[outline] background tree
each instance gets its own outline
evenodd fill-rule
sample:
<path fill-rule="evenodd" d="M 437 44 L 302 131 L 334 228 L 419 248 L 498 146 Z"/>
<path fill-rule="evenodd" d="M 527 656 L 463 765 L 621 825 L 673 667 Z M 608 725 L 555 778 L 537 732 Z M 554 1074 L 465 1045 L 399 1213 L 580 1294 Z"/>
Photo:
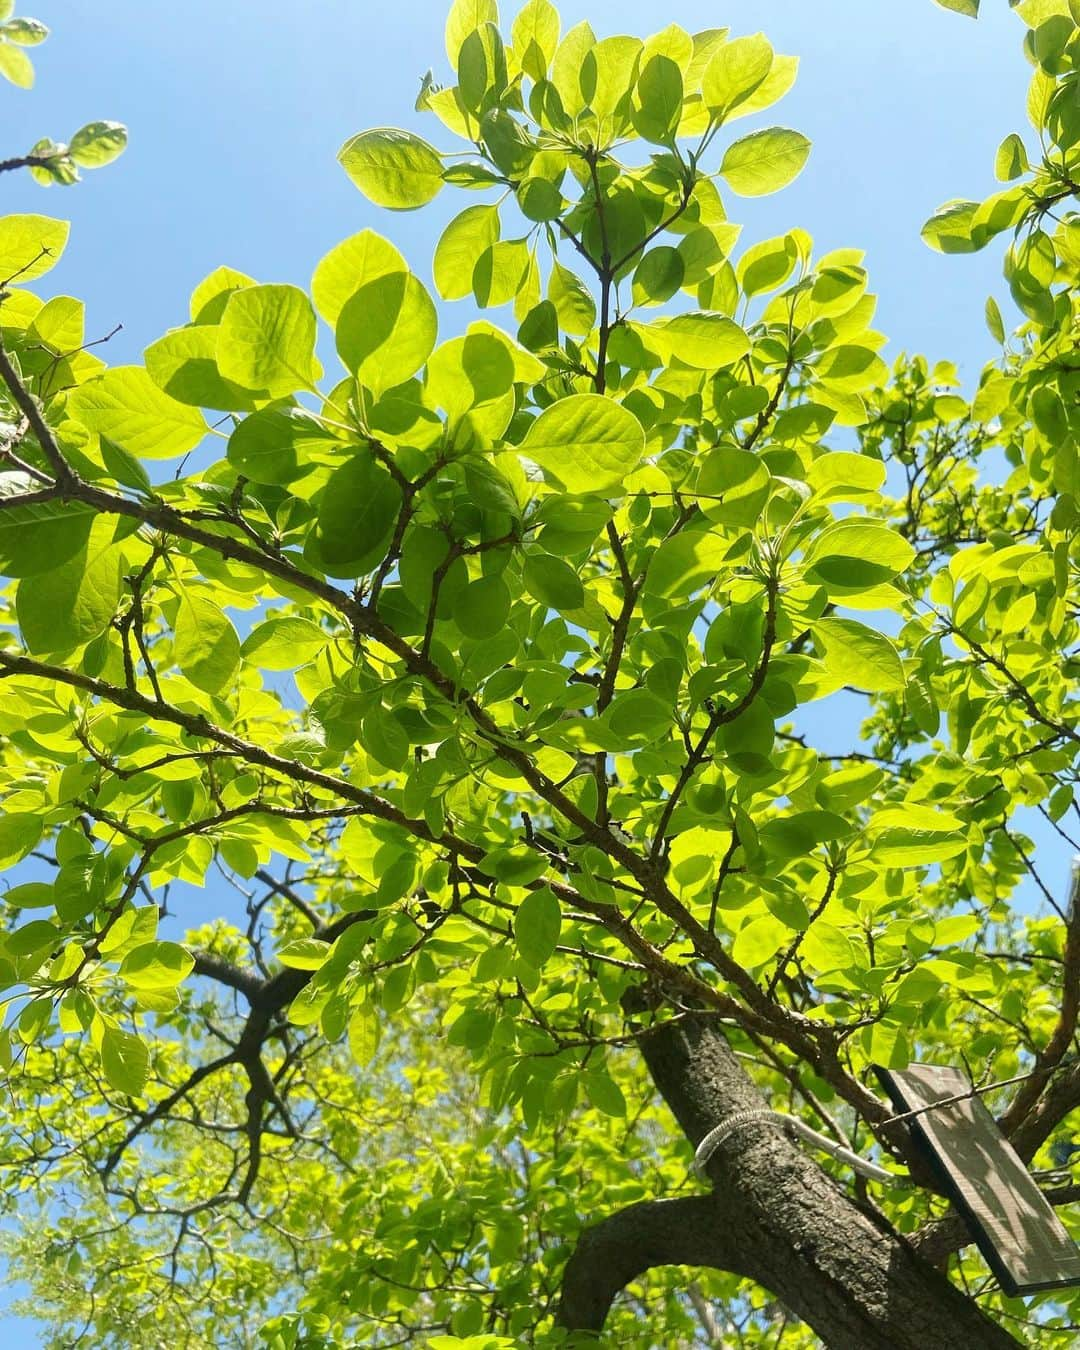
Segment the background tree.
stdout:
<path fill-rule="evenodd" d="M 144 365 L 108 369 L 84 347 L 80 306 L 24 290 L 62 249 L 67 227 L 35 215 L 0 219 L 0 374 L 6 391 L 0 496 L 2 861 L 14 867 L 2 953 L 11 1103 L 0 1146 L 11 1192 L 38 1215 L 8 1247 L 64 1345 L 261 1344 L 553 1345 L 606 1324 L 615 1343 L 982 1347 L 1073 1333 L 1070 1297 L 1010 1302 L 989 1279 L 868 1072 L 912 1057 L 963 1064 L 981 1085 L 1022 1077 L 1000 1102 L 1002 1125 L 1026 1161 L 1062 1166 L 1079 1097 L 1080 932 L 1064 891 L 1043 878 L 1023 821 L 1037 810 L 1067 839 L 1076 777 L 1076 530 L 1077 16 L 1066 0 L 1023 0 L 1039 160 L 1014 136 L 997 152 L 998 194 L 941 208 L 924 233 L 944 251 L 970 251 L 1011 230 L 1005 273 L 1025 323 L 1009 341 L 995 304 L 987 319 L 1004 346 L 969 403 L 949 365 L 883 364 L 860 254 L 845 249 L 816 259 L 802 230 L 738 249 L 721 195 L 774 192 L 802 170 L 810 146 L 796 130 L 732 126 L 780 99 L 796 71 L 763 37 L 667 29 L 643 42 L 561 27 L 548 0 L 530 0 L 503 33 L 491 0 L 457 0 L 446 27 L 453 86 L 426 79 L 419 98 L 467 148 L 450 154 L 405 131 L 364 131 L 341 149 L 345 172 L 379 206 L 417 209 L 448 186 L 477 194 L 443 233 L 432 266 L 440 297 L 515 308 L 514 335 L 484 320 L 438 346 L 435 302 L 389 241 L 364 230 L 320 261 L 307 294 L 220 268 L 194 291 L 189 322 L 148 347 Z M 896 1174 L 871 1189 L 760 1118 L 732 1130 L 708 1164 L 708 1191 L 687 1177 L 691 1146 L 723 1118 L 772 1105 L 792 1112 Z M 234 890 L 245 917 L 170 940 L 172 896 L 211 875 Z M 794 729 L 799 708 L 844 689 L 865 703 L 862 738 L 836 747 Z M 345 377 L 324 379 L 317 318 L 330 328 Z M 1011 902 L 1022 879 L 1041 887 L 1048 909 L 1033 916 Z"/>

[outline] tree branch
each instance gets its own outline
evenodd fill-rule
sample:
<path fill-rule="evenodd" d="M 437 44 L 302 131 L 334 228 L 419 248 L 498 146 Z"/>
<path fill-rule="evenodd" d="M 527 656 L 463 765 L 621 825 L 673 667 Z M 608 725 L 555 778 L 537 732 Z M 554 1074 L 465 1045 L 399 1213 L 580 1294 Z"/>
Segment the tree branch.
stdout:
<path fill-rule="evenodd" d="M 713 1195 L 698 1195 L 638 1203 L 620 1211 L 591 1228 L 586 1229 L 564 1271 L 558 1318 L 559 1326 L 600 1333 L 615 1297 L 626 1285 L 654 1266 L 676 1265 L 713 1268 L 747 1276 L 737 1232 L 729 1223 Z"/>

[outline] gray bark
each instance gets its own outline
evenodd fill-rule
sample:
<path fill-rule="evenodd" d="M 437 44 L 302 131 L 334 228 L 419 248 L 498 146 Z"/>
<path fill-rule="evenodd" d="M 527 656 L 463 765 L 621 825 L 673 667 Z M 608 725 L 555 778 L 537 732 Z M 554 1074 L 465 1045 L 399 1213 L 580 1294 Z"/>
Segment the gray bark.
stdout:
<path fill-rule="evenodd" d="M 754 1122 L 735 1131 L 714 1154 L 708 1168 L 712 1194 L 634 1205 L 586 1231 L 566 1268 L 559 1321 L 570 1330 L 598 1333 L 619 1290 L 650 1267 L 670 1264 L 721 1268 L 762 1285 L 816 1332 L 831 1350 L 1004 1350 L 1019 1343 L 875 1215 L 857 1204 L 776 1124 Z M 766 1105 L 714 1020 L 688 1018 L 642 1036 L 639 1044 L 653 1078 L 693 1146 L 725 1116 Z"/>

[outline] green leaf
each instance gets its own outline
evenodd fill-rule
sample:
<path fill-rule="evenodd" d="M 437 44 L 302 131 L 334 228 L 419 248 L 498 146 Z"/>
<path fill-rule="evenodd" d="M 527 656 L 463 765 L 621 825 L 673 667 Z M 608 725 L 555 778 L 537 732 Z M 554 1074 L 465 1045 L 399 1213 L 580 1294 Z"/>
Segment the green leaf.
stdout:
<path fill-rule="evenodd" d="M 85 329 L 85 307 L 82 302 L 67 296 L 56 296 L 47 302 L 38 312 L 27 330 L 28 338 L 48 344 L 58 354 L 69 355 L 83 344 Z"/>
<path fill-rule="evenodd" d="M 136 990 L 174 988 L 189 974 L 194 965 L 194 959 L 184 947 L 174 942 L 154 941 L 135 947 L 125 956 L 118 969 L 118 976 Z"/>
<path fill-rule="evenodd" d="M 269 619 L 255 626 L 241 645 L 241 656 L 265 670 L 282 670 L 293 669 L 309 660 L 331 641 L 331 637 L 312 621 L 296 616 Z"/>
<path fill-rule="evenodd" d="M 26 857 L 38 843 L 43 829 L 42 819 L 34 813 L 22 812 L 10 812 L 0 816 L 0 867 L 6 868 Z"/>
<path fill-rule="evenodd" d="M 851 393 L 884 383 L 888 375 L 888 369 L 880 357 L 871 349 L 850 345 L 829 348 L 816 362 L 814 368 L 817 375 L 826 385 L 839 391 Z"/>
<path fill-rule="evenodd" d="M 378 1047 L 380 1036 L 380 1026 L 373 1006 L 369 1003 L 364 1003 L 353 1011 L 348 1024 L 348 1040 L 350 1051 L 356 1063 L 362 1067 L 368 1065 L 374 1057 Z"/>
<path fill-rule="evenodd" d="M 998 149 L 995 160 L 995 175 L 999 181 L 1011 181 L 1021 176 L 1029 170 L 1029 162 L 1022 138 L 1016 132 L 1005 137 Z"/>
<path fill-rule="evenodd" d="M 819 920 L 807 930 L 800 947 L 800 957 L 814 972 L 823 973 L 830 971 L 851 969 L 854 959 L 854 947 L 844 932 L 832 924 Z"/>
<path fill-rule="evenodd" d="M 507 84 L 507 70 L 505 49 L 496 24 L 484 23 L 468 34 L 461 47 L 457 64 L 459 81 L 458 94 L 462 104 L 478 117 L 497 103 Z"/>
<path fill-rule="evenodd" d="M 685 274 L 685 266 L 682 255 L 677 249 L 669 246 L 659 246 L 643 254 L 633 275 L 632 284 L 633 299 L 636 304 L 661 304 L 674 296 L 682 286 Z"/>
<path fill-rule="evenodd" d="M 120 484 L 132 488 L 140 494 L 150 495 L 152 489 L 151 481 L 145 469 L 137 459 L 121 447 L 112 442 L 106 437 L 100 437 L 99 444 L 103 464 L 110 475 Z"/>
<path fill-rule="evenodd" d="M 563 560 L 541 552 L 534 552 L 527 555 L 523 567 L 523 581 L 528 592 L 543 604 L 561 612 L 578 610 L 585 603 L 584 587 L 576 572 Z"/>
<path fill-rule="evenodd" d="M 434 199 L 443 185 L 443 165 L 439 154 L 425 141 L 412 133 L 392 128 L 378 128 L 352 137 L 340 150 L 338 158 L 352 182 L 374 204 L 397 210 L 411 210 L 424 205 Z"/>
<path fill-rule="evenodd" d="M 490 442 L 504 434 L 514 411 L 515 361 L 510 345 L 503 335 L 473 330 L 466 336 L 441 345 L 432 355 L 428 363 L 425 393 L 428 401 L 447 412 L 449 428 L 457 445 L 464 449 L 471 439 L 460 422 L 467 417 L 468 427 Z"/>
<path fill-rule="evenodd" d="M 22 285 L 43 275 L 54 266 L 65 248 L 70 228 L 69 222 L 32 214 L 0 216 L 0 286 L 12 283 Z"/>
<path fill-rule="evenodd" d="M 310 472 L 320 458 L 324 459 L 341 446 L 337 433 L 327 427 L 312 413 L 289 402 L 281 402 L 262 408 L 240 422 L 229 439 L 227 458 L 238 472 L 257 483 L 286 484 Z"/>
<path fill-rule="evenodd" d="M 56 944 L 61 935 L 55 924 L 45 920 L 34 920 L 18 928 L 7 936 L 5 946 L 8 953 L 15 957 L 29 956 L 42 951 Z"/>
<path fill-rule="evenodd" d="M 745 969 L 754 970 L 764 965 L 790 943 L 791 935 L 790 930 L 782 921 L 771 915 L 767 915 L 752 920 L 741 927 L 735 937 L 732 947 L 732 958 Z"/>
<path fill-rule="evenodd" d="M 811 853 L 821 844 L 842 839 L 851 833 L 852 828 L 844 818 L 829 811 L 811 810 L 796 813 L 766 822 L 759 831 L 759 838 L 768 853 L 775 857 L 792 858 L 804 856 Z"/>
<path fill-rule="evenodd" d="M 650 339 L 656 339 L 668 360 L 676 360 L 686 366 L 701 370 L 717 370 L 733 364 L 750 350 L 750 341 L 743 329 L 733 320 L 721 314 L 698 311 L 679 315 L 672 319 L 650 325 L 648 331 Z"/>
<path fill-rule="evenodd" d="M 19 17 L 10 19 L 3 24 L 2 34 L 7 40 L 21 46 L 35 46 L 45 41 L 51 32 L 45 24 L 36 19 Z"/>
<path fill-rule="evenodd" d="M 700 495 L 700 507 L 707 519 L 723 524 L 752 527 L 759 518 L 772 488 L 772 481 L 767 467 L 757 455 L 734 446 L 725 446 L 709 452 L 702 460 L 694 490 Z"/>
<path fill-rule="evenodd" d="M 620 487 L 628 474 L 637 467 L 644 453 L 645 439 L 641 426 L 631 413 L 608 398 L 594 394 L 580 394 L 563 399 L 544 411 L 530 426 L 520 446 L 521 452 L 539 466 L 550 480 L 570 493 L 603 493 Z"/>
<path fill-rule="evenodd" d="M 317 376 L 314 355 L 316 332 L 316 318 L 309 299 L 299 288 L 289 285 L 276 284 L 254 286 L 232 291 L 221 318 L 217 351 L 218 368 L 224 377 L 246 389 L 268 392 L 271 397 L 290 394 L 299 389 L 311 389 Z"/>
<path fill-rule="evenodd" d="M 586 336 L 596 323 L 596 307 L 594 299 L 582 281 L 571 271 L 554 259 L 548 285 L 548 299 L 556 308 L 559 326 L 567 333 L 578 336 Z"/>
<path fill-rule="evenodd" d="M 849 619 L 827 618 L 816 620 L 812 630 L 816 640 L 823 651 L 826 667 L 830 674 L 861 689 L 877 693 L 902 692 L 906 685 L 900 654 L 888 637 L 858 622 Z"/>
<path fill-rule="evenodd" d="M 871 857 L 880 866 L 901 868 L 923 866 L 943 861 L 962 853 L 967 848 L 967 839 L 961 827 L 961 822 L 947 813 L 913 803 L 906 803 L 901 806 L 889 807 L 875 813 L 868 822 L 867 831 L 871 844 Z"/>
<path fill-rule="evenodd" d="M 667 145 L 672 143 L 680 121 L 683 107 L 683 80 L 680 68 L 675 61 L 664 55 L 653 55 L 645 64 L 638 77 L 636 89 L 636 101 L 632 116 L 634 128 L 641 137 L 656 144 Z"/>
<path fill-rule="evenodd" d="M 518 205 L 524 216 L 531 221 L 544 222 L 555 220 L 563 213 L 565 203 L 561 192 L 555 184 L 546 178 L 538 177 L 531 177 L 523 179 L 516 192 Z"/>
<path fill-rule="evenodd" d="M 855 594 L 891 580 L 909 566 L 915 555 L 915 549 L 902 535 L 886 526 L 858 520 L 844 520 L 827 527 L 812 539 L 804 553 L 803 563 L 810 579 L 825 586 L 832 595 Z"/>
<path fill-rule="evenodd" d="M 811 143 L 802 133 L 786 128 L 773 127 L 754 132 L 732 143 L 725 152 L 719 171 L 732 189 L 744 196 L 766 195 L 786 186 L 796 178 L 806 163 Z"/>
<path fill-rule="evenodd" d="M 518 951 L 523 959 L 536 970 L 541 970 L 554 954 L 560 933 L 562 919 L 559 901 L 549 888 L 545 887 L 528 894 L 519 907 L 514 919 L 514 935 Z"/>
<path fill-rule="evenodd" d="M 320 498 L 317 532 L 309 538 L 305 551 L 312 561 L 333 576 L 350 578 L 362 576 L 378 564 L 391 537 L 401 502 L 401 491 L 388 472 L 368 452 L 352 457 L 331 476 Z"/>
<path fill-rule="evenodd" d="M 466 39 L 471 33 L 487 23 L 498 24 L 498 10 L 496 0 L 455 0 L 450 8 L 445 27 L 445 43 L 447 56 L 452 68 L 456 70 L 460 51 Z"/>
<path fill-rule="evenodd" d="M 376 762 L 388 769 L 399 770 L 405 766 L 409 755 L 409 743 L 407 735 L 399 719 L 393 713 L 379 707 L 366 714 L 361 724 L 360 739 L 362 746 Z"/>
<path fill-rule="evenodd" d="M 1006 335 L 1004 323 L 999 306 L 993 297 L 988 297 L 985 304 L 985 316 L 987 327 L 992 337 L 1000 344 L 1004 344 Z"/>
<path fill-rule="evenodd" d="M 146 1046 L 137 1036 L 112 1026 L 105 1026 L 102 1033 L 100 1051 L 103 1072 L 108 1083 L 116 1090 L 129 1096 L 137 1097 L 142 1095 L 147 1080 L 149 1065 L 149 1052 Z"/>
<path fill-rule="evenodd" d="M 723 43 L 714 54 L 706 67 L 702 82 L 702 95 L 705 104 L 715 116 L 721 119 L 730 111 L 749 98 L 768 76 L 774 60 L 773 48 L 763 34 L 759 33 Z"/>
<path fill-rule="evenodd" d="M 465 636 L 479 640 L 495 636 L 504 627 L 510 611 L 511 599 L 509 589 L 501 576 L 492 575 L 478 578 L 470 582 L 457 593 L 453 607 L 454 622 Z"/>
<path fill-rule="evenodd" d="M 21 632 L 29 650 L 36 653 L 61 652 L 82 645 L 106 630 L 116 611 L 120 596 L 122 555 L 118 549 L 108 548 L 90 553 L 85 549 L 57 568 L 22 581 L 17 591 L 16 610 Z"/>
<path fill-rule="evenodd" d="M 583 110 L 588 100 L 583 90 L 583 71 L 590 56 L 597 43 L 595 34 L 587 21 L 582 21 L 569 30 L 563 37 L 552 59 L 551 81 L 565 117 L 572 118 Z"/>
<path fill-rule="evenodd" d="M 47 883 L 29 882 L 13 887 L 5 892 L 0 898 L 14 909 L 53 908 L 57 900 L 57 890 Z M 68 920 L 68 914 L 59 914 L 62 919 Z"/>
<path fill-rule="evenodd" d="M 82 551 L 89 537 L 94 518 L 94 509 L 86 504 L 51 501 L 0 509 L 0 574 L 15 578 L 37 575 L 55 569 Z M 40 487 L 38 482 L 21 472 L 0 474 L 0 499 L 9 499 L 25 495 Z"/>
<path fill-rule="evenodd" d="M 617 129 L 625 128 L 628 99 L 643 44 L 639 39 L 629 36 L 617 35 L 592 43 L 580 67 L 579 84 L 583 95 L 594 116 Z"/>
<path fill-rule="evenodd" d="M 425 287 L 416 277 L 408 273 L 390 273 L 362 286 L 342 307 L 336 326 L 337 349 L 346 368 L 377 394 L 404 382 L 421 367 L 434 348 L 437 335 L 437 317 L 434 305 Z"/>
<path fill-rule="evenodd" d="M 736 268 L 737 279 L 744 294 L 750 297 L 775 289 L 788 279 L 795 267 L 799 256 L 796 241 L 790 234 L 782 237 L 763 241 L 746 250 Z"/>
<path fill-rule="evenodd" d="M 112 368 L 71 392 L 67 405 L 70 415 L 91 430 L 113 441 L 138 458 L 168 458 L 188 453 L 198 445 L 207 432 L 207 423 L 199 411 L 170 397 L 160 389 L 141 366 L 121 366 Z"/>
<path fill-rule="evenodd" d="M 471 293 L 473 285 L 473 273 L 480 258 L 486 250 L 498 240 L 500 230 L 498 208 L 493 205 L 482 204 L 468 207 L 448 223 L 436 246 L 433 261 L 433 275 L 436 288 L 444 300 L 462 299 Z"/>
<path fill-rule="evenodd" d="M 224 411 L 249 411 L 255 408 L 260 393 L 265 400 L 268 396 L 266 390 L 254 393 L 224 378 L 218 369 L 217 360 L 219 329 L 215 324 L 200 324 L 173 330 L 149 346 L 144 353 L 146 371 L 154 383 L 173 399 L 185 404 Z"/>
<path fill-rule="evenodd" d="M 584 1073 L 583 1079 L 586 1095 L 592 1105 L 603 1113 L 618 1119 L 625 1118 L 627 1111 L 626 1100 L 621 1090 L 607 1072 L 602 1070 Z"/>
<path fill-rule="evenodd" d="M 331 327 L 335 327 L 343 306 L 361 287 L 383 276 L 394 273 L 406 273 L 408 268 L 403 256 L 392 244 L 372 230 L 364 230 L 339 243 L 325 255 L 316 267 L 312 278 L 311 293 L 317 311 Z"/>
<path fill-rule="evenodd" d="M 639 743 L 664 739 L 670 731 L 672 722 L 672 709 L 669 701 L 659 697 L 645 689 L 630 689 L 616 694 L 606 714 L 606 721 L 613 734 L 626 744 L 635 740 Z"/>
<path fill-rule="evenodd" d="M 545 873 L 549 865 L 549 859 L 539 852 L 525 845 L 514 845 L 489 851 L 476 863 L 480 871 L 506 884 L 517 886 L 527 886 Z"/>
<path fill-rule="evenodd" d="M 674 600 L 685 599 L 703 587 L 711 584 L 725 561 L 731 546 L 731 541 L 709 531 L 697 530 L 685 530 L 660 544 L 651 561 L 645 585 L 646 593 Z"/>
<path fill-rule="evenodd" d="M 124 952 L 155 938 L 159 920 L 158 906 L 154 904 L 125 910 L 100 940 L 99 951 L 103 956 L 117 958 Z"/>
<path fill-rule="evenodd" d="M 836 317 L 850 312 L 865 293 L 868 279 L 865 269 L 853 264 L 841 264 L 819 268 L 810 291 L 814 314 L 819 317 Z"/>
<path fill-rule="evenodd" d="M 187 679 L 198 688 L 215 695 L 229 683 L 240 661 L 240 642 L 231 621 L 214 602 L 201 592 L 183 588 L 180 593 L 174 632 L 174 658 Z"/>
<path fill-rule="evenodd" d="M 528 0 L 512 23 L 511 36 L 513 49 L 524 72 L 535 81 L 545 78 L 559 41 L 560 23 L 558 12 L 549 0 Z"/>
<path fill-rule="evenodd" d="M 101 167 L 115 160 L 126 148 L 128 137 L 127 128 L 121 123 L 110 121 L 95 121 L 85 125 L 74 134 L 68 148 L 71 157 L 80 167 L 91 168 Z"/>
<path fill-rule="evenodd" d="M 252 277 L 228 267 L 218 267 L 199 283 L 191 294 L 189 305 L 189 312 L 192 322 L 200 324 L 218 324 L 229 297 L 233 291 L 256 283 Z"/>
<path fill-rule="evenodd" d="M 331 944 L 322 940 L 310 937 L 295 940 L 282 947 L 276 954 L 282 965 L 290 968 L 315 971 L 325 963 L 331 952 Z"/>
<path fill-rule="evenodd" d="M 934 0 L 940 7 L 973 18 L 978 18 L 980 0 Z"/>
<path fill-rule="evenodd" d="M 34 67 L 28 56 L 19 46 L 10 44 L 0 37 L 0 73 L 11 83 L 20 88 L 29 89 L 34 86 Z"/>
<path fill-rule="evenodd" d="M 472 289 L 477 302 L 482 308 L 497 307 L 515 299 L 523 286 L 530 263 L 529 249 L 524 239 L 497 242 L 487 247 L 477 261 L 472 278 Z"/>
<path fill-rule="evenodd" d="M 977 251 L 982 245 L 973 238 L 973 218 L 981 203 L 957 199 L 940 207 L 922 228 L 921 237 L 931 248 L 944 253 L 969 253 Z"/>
<path fill-rule="evenodd" d="M 820 501 L 859 501 L 880 489 L 886 479 L 886 467 L 883 462 L 866 455 L 843 451 L 829 451 L 814 460 L 807 473 L 807 481 Z"/>
<path fill-rule="evenodd" d="M 45 996 L 38 996 L 25 1005 L 19 1015 L 17 1025 L 19 1038 L 25 1044 L 29 1045 L 43 1038 L 52 1021 L 52 1000 Z"/>

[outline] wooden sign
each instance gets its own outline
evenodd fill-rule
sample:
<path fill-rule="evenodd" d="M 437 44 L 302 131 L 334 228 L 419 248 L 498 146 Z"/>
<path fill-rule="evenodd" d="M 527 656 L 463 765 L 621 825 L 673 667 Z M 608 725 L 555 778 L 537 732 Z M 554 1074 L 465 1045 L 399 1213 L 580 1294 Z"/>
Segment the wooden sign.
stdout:
<path fill-rule="evenodd" d="M 969 1095 L 972 1087 L 963 1072 L 952 1067 L 914 1064 L 901 1071 L 874 1067 L 899 1113 L 921 1111 L 906 1122 L 916 1143 L 925 1152 L 987 1262 L 1006 1293 L 1011 1296 L 1080 1283 L 1080 1250 L 979 1097 Z M 957 1097 L 963 1099 L 929 1110 L 921 1109 Z"/>

